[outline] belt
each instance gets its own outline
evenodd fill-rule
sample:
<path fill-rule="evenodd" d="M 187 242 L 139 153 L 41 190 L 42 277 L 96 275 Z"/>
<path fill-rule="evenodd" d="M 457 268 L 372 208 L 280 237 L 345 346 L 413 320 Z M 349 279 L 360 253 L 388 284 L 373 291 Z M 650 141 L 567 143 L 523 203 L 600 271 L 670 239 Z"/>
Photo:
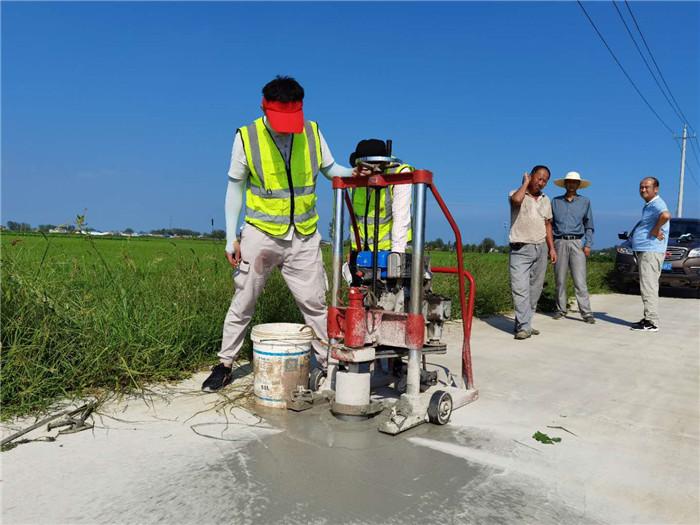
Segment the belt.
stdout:
<path fill-rule="evenodd" d="M 553 237 L 555 239 L 574 240 L 583 238 L 583 235 L 558 235 Z"/>

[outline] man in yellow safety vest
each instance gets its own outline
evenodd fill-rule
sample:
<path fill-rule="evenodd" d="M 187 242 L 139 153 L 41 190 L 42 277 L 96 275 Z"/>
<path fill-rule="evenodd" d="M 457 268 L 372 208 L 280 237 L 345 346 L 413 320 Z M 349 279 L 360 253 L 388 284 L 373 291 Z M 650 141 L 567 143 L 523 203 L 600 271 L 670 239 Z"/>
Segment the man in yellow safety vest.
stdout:
<path fill-rule="evenodd" d="M 211 392 L 219 390 L 231 381 L 232 364 L 240 351 L 259 296 L 271 271 L 278 267 L 306 321 L 321 339 L 327 339 L 325 292 L 326 278 L 320 250 L 321 237 L 317 230 L 318 215 L 316 211 L 316 177 L 320 171 L 326 178 L 351 176 L 351 169 L 336 164 L 316 122 L 304 119 L 303 108 L 304 89 L 294 78 L 279 76 L 264 86 L 262 104 L 263 116 L 237 130 L 233 144 L 226 197 L 226 257 L 235 271 L 234 283 L 235 293 L 224 322 L 221 349 L 218 355 L 220 360 L 202 386 L 203 391 Z M 314 347 L 317 364 L 324 368 L 328 349 L 315 340 Z M 246 209 L 240 242 L 236 239 L 236 230 L 245 192 Z"/>
<path fill-rule="evenodd" d="M 410 213 L 411 185 L 397 185 L 384 188 L 356 188 L 352 193 L 353 212 L 360 236 L 361 246 L 356 246 L 354 235 L 351 231 L 351 240 L 354 251 L 373 250 L 375 218 L 379 223 L 379 231 L 378 250 L 390 250 L 394 252 L 405 253 L 407 244 L 411 239 L 411 218 Z M 350 156 L 350 164 L 354 167 L 357 159 L 376 157 L 388 157 L 388 151 L 386 143 L 378 139 L 368 139 L 360 141 L 357 145 L 356 150 Z M 413 167 L 407 164 L 403 164 L 388 169 L 388 175 L 396 173 L 413 171 Z M 371 163 L 356 167 L 356 172 L 365 176 L 372 174 Z M 379 192 L 379 209 L 375 208 L 376 200 L 376 192 Z"/>

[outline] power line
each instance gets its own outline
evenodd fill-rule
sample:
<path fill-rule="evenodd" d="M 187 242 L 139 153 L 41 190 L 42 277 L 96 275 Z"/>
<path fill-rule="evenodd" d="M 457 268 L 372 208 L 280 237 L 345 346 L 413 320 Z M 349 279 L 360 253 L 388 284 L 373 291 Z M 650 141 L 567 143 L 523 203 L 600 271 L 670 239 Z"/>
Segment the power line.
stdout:
<path fill-rule="evenodd" d="M 694 172 L 693 171 L 688 163 L 685 163 L 685 168 L 688 172 L 698 188 L 700 188 L 700 184 L 695 176 Z M 677 139 L 674 140 L 680 152 L 681 150 L 682 152 L 682 148 Z M 692 145 L 692 141 L 691 139 L 691 143 Z M 692 151 L 692 146 L 691 149 Z"/>
<path fill-rule="evenodd" d="M 698 188 L 700 188 L 700 184 L 695 176 L 693 170 L 689 167 L 691 166 L 686 165 L 686 169 L 695 183 Z"/>
<path fill-rule="evenodd" d="M 632 11 L 628 1 L 624 0 L 628 11 L 640 35 L 645 47 L 651 58 L 658 72 L 660 77 L 667 89 L 669 94 L 674 102 L 684 122 L 688 124 L 691 130 L 695 131 L 693 127 L 685 116 L 665 79 L 665 78 L 646 40 L 634 14 Z"/>
<path fill-rule="evenodd" d="M 660 116 L 644 96 L 620 62 L 597 27 L 584 7 L 580 0 L 576 0 L 578 4 L 601 40 L 609 52 L 620 69 L 643 101 L 664 127 L 673 135 L 675 133 L 672 129 Z"/>
<path fill-rule="evenodd" d="M 682 124 L 687 122 L 686 120 L 674 105 L 669 98 L 647 60 L 632 33 L 632 32 L 618 7 L 616 2 L 612 0 L 612 4 L 620 18 L 627 32 L 644 63 L 647 69 L 651 75 L 657 86 L 673 111 L 676 113 Z"/>
<path fill-rule="evenodd" d="M 697 135 L 693 135 L 695 136 L 692 136 L 690 142 L 691 148 L 690 148 L 693 155 L 695 159 L 698 164 L 699 167 L 700 165 L 700 157 L 698 156 L 697 149 L 700 149 L 700 146 L 695 146 L 698 141 Z"/>

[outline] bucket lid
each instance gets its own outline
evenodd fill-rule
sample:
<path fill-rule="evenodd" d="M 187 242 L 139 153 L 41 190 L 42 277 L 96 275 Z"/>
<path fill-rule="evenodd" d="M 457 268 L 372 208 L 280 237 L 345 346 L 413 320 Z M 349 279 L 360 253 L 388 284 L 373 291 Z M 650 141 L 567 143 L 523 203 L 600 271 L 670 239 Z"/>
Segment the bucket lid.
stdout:
<path fill-rule="evenodd" d="M 258 342 L 262 341 L 271 342 L 277 341 L 284 342 L 303 342 L 312 341 L 315 337 L 314 331 L 310 326 L 296 323 L 269 323 L 254 326 L 251 333 L 251 338 Z"/>

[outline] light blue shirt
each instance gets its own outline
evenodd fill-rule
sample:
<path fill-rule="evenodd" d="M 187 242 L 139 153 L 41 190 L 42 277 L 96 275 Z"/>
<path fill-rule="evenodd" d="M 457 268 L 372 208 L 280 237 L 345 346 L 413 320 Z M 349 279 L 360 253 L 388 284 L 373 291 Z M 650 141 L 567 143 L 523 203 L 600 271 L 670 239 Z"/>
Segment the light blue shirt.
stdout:
<path fill-rule="evenodd" d="M 668 210 L 666 203 L 657 195 L 655 198 L 645 204 L 642 210 L 642 218 L 635 226 L 630 237 L 633 251 L 648 252 L 656 252 L 665 253 L 667 247 L 670 223 L 668 220 L 660 229 L 664 234 L 664 240 L 659 240 L 650 234 L 651 230 L 655 227 L 660 215 Z"/>

